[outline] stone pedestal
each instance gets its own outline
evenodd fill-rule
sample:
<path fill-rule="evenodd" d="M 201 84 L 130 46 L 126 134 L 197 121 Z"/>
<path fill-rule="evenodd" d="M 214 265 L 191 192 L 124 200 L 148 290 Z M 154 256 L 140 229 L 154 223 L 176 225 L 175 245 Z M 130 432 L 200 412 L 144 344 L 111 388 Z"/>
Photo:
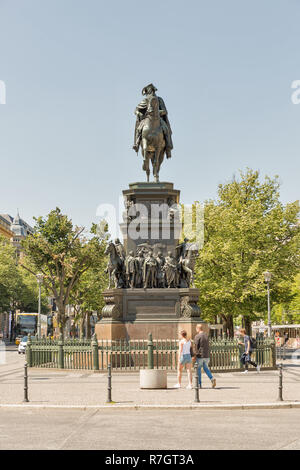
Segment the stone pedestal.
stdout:
<path fill-rule="evenodd" d="M 166 256 L 169 250 L 175 255 L 175 249 L 181 234 L 181 224 L 179 218 L 179 213 L 176 209 L 176 205 L 179 204 L 180 191 L 173 188 L 173 183 L 166 182 L 156 183 L 143 183 L 133 183 L 129 184 L 129 189 L 123 191 L 123 196 L 127 209 L 123 216 L 124 222 L 120 224 L 121 231 L 123 236 L 125 249 L 127 253 L 132 249 L 136 254 L 138 245 L 143 244 L 149 241 L 153 249 L 155 256 L 159 250 Z M 139 224 L 139 236 L 136 240 L 130 232 L 130 223 Z M 136 209 L 141 205 L 141 211 L 136 215 Z"/>
<path fill-rule="evenodd" d="M 102 311 L 102 319 L 96 324 L 95 331 L 99 340 L 137 339 L 146 340 L 150 331 L 154 339 L 177 339 L 179 330 L 186 329 L 188 336 L 195 336 L 197 323 L 202 323 L 198 304 L 199 290 L 191 287 L 182 287 L 189 284 L 181 280 L 179 288 L 153 288 L 111 289 L 104 291 L 105 306 Z M 173 188 L 173 184 L 168 182 L 154 183 L 129 183 L 129 188 L 123 191 L 124 200 L 126 209 L 123 215 L 124 222 L 119 225 L 123 235 L 126 255 L 132 250 L 136 256 L 138 251 L 147 252 L 147 249 L 151 248 L 155 257 L 159 251 L 165 257 L 170 250 L 175 256 L 181 235 L 181 228 L 180 213 L 178 208 L 180 191 Z M 131 227 L 138 227 L 139 231 L 134 231 Z"/>
<path fill-rule="evenodd" d="M 123 339 L 147 339 L 149 332 L 151 332 L 154 339 L 177 339 L 178 333 L 181 329 L 185 329 L 189 336 L 194 336 L 196 331 L 196 324 L 203 323 L 200 316 L 200 310 L 197 304 L 199 293 L 198 289 L 194 288 L 158 289 L 111 289 L 104 291 L 104 297 L 106 304 L 102 311 L 103 317 L 96 325 L 95 331 L 97 335 L 98 339 L 112 340 Z"/>

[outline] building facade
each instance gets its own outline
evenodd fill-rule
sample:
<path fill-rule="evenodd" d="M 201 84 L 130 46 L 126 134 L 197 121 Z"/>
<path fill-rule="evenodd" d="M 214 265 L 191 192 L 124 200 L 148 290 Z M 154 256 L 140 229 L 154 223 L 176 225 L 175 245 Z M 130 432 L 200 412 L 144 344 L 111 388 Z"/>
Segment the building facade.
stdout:
<path fill-rule="evenodd" d="M 1 215 L 0 216 L 0 235 L 6 237 L 4 238 L 12 239 L 13 237 L 13 233 L 11 230 L 11 224 L 6 218 Z"/>
<path fill-rule="evenodd" d="M 0 214 L 0 233 L 10 239 L 12 243 L 15 247 L 19 254 L 21 250 L 21 241 L 27 237 L 28 235 L 33 233 L 33 228 L 26 222 L 20 217 L 19 213 L 18 211 L 16 217 L 14 218 L 8 214 Z"/>

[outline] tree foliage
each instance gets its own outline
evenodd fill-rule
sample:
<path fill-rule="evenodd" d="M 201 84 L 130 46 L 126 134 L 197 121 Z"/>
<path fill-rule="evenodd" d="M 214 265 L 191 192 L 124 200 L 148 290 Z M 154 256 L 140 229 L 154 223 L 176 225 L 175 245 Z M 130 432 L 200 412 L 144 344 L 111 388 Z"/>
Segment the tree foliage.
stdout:
<path fill-rule="evenodd" d="M 259 172 L 248 169 L 245 173 L 240 172 L 240 181 L 234 179 L 228 183 L 219 185 L 217 201 L 210 200 L 205 203 L 205 223 L 204 246 L 200 253 L 196 271 L 197 285 L 200 289 L 200 302 L 205 318 L 212 319 L 213 315 L 220 315 L 229 324 L 232 335 L 232 319 L 241 314 L 252 318 L 266 310 L 266 288 L 263 272 L 268 270 L 272 273 L 271 292 L 273 302 L 287 301 L 291 299 L 291 294 L 285 283 L 291 280 L 299 270 L 299 201 L 283 205 L 279 199 L 279 185 L 278 178 L 265 177 L 264 181 L 260 181 Z"/>
<path fill-rule="evenodd" d="M 38 308 L 38 286 L 35 276 L 21 268 L 17 261 L 16 251 L 10 241 L 0 236 L 0 311 L 14 311 L 17 309 L 27 312 L 37 312 Z M 42 291 L 42 312 L 46 313 L 48 301 L 45 292 Z"/>
<path fill-rule="evenodd" d="M 58 311 L 58 322 L 61 333 L 63 332 L 66 321 L 66 306 L 69 304 L 71 292 L 75 289 L 85 273 L 92 267 L 100 264 L 103 256 L 105 241 L 97 235 L 96 227 L 94 224 L 91 230 L 91 236 L 87 237 L 84 233 L 84 227 L 73 226 L 72 220 L 62 214 L 60 209 L 57 208 L 49 213 L 45 218 L 41 217 L 35 219 L 36 222 L 35 227 L 34 234 L 29 236 L 22 242 L 23 248 L 29 261 L 36 271 L 40 272 L 44 275 L 43 283 L 49 293 L 55 298 Z"/>

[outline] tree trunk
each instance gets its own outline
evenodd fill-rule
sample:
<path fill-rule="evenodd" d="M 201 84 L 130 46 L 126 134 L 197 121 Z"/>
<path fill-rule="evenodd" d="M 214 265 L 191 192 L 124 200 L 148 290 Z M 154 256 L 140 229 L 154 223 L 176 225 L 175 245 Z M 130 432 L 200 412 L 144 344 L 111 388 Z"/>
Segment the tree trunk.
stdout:
<path fill-rule="evenodd" d="M 90 316 L 91 316 L 90 312 L 88 312 L 86 318 L 86 338 L 89 339 L 91 338 L 91 329 Z"/>
<path fill-rule="evenodd" d="M 223 330 L 226 336 L 230 338 L 232 338 L 234 337 L 234 333 L 233 316 L 231 315 L 222 315 L 223 321 Z"/>
<path fill-rule="evenodd" d="M 75 320 L 74 318 L 72 319 L 71 330 L 70 330 L 72 338 L 75 338 L 76 334 L 76 329 Z"/>
<path fill-rule="evenodd" d="M 58 308 L 57 320 L 59 329 L 59 334 L 63 336 L 64 338 L 64 331 L 66 322 L 65 309 L 64 307 L 60 306 Z"/>
<path fill-rule="evenodd" d="M 249 317 L 247 316 L 243 316 L 243 318 L 244 328 L 246 329 L 246 333 L 247 335 L 251 336 L 251 321 Z"/>
<path fill-rule="evenodd" d="M 86 313 L 84 312 L 82 312 L 80 322 L 80 339 L 83 339 L 85 335 L 85 323 Z"/>

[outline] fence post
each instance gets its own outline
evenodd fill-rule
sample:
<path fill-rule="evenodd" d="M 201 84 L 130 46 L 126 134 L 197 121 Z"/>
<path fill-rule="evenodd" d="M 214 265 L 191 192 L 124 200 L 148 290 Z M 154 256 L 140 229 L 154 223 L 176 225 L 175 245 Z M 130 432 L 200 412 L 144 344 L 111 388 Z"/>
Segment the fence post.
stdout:
<path fill-rule="evenodd" d="M 153 344 L 152 337 L 152 333 L 149 333 L 148 338 L 148 369 L 153 369 L 154 367 L 153 350 Z"/>
<path fill-rule="evenodd" d="M 62 332 L 59 337 L 58 346 L 58 362 L 59 368 L 63 369 L 64 367 L 64 349 L 63 351 L 64 342 Z"/>
<path fill-rule="evenodd" d="M 27 362 L 25 362 L 24 367 L 24 398 L 23 402 L 29 402 L 28 395 L 28 375 L 27 366 Z"/>
<path fill-rule="evenodd" d="M 276 368 L 276 348 L 275 341 L 274 343 L 270 345 L 271 349 L 272 359 L 273 367 Z"/>
<path fill-rule="evenodd" d="M 279 388 L 278 401 L 283 401 L 283 375 L 282 364 L 279 364 Z"/>
<path fill-rule="evenodd" d="M 26 359 L 28 366 L 28 367 L 32 367 L 32 351 L 31 347 L 32 345 L 31 339 L 31 335 L 29 332 L 28 336 L 28 340 L 26 346 Z"/>
<path fill-rule="evenodd" d="M 91 341 L 92 346 L 93 362 L 93 370 L 99 370 L 99 364 L 98 347 L 98 343 L 96 334 L 94 334 L 92 338 L 92 343 Z"/>

